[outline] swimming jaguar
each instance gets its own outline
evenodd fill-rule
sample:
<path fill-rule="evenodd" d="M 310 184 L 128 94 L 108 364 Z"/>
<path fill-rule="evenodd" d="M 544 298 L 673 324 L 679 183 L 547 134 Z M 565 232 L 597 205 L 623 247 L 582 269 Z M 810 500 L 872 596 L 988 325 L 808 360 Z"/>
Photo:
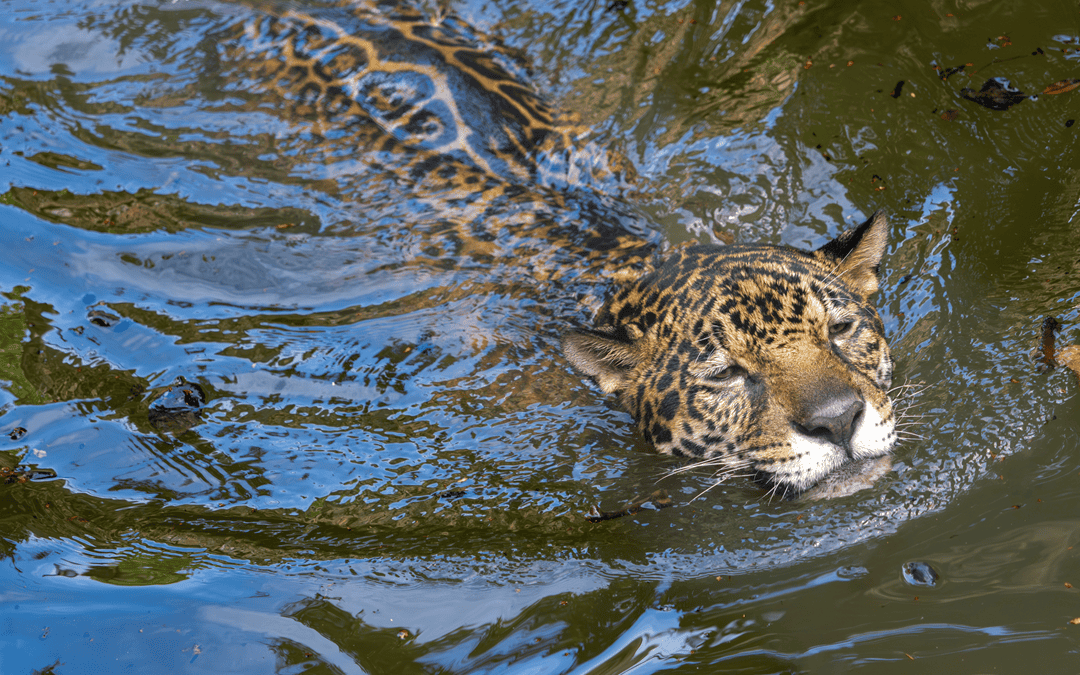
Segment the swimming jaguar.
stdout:
<path fill-rule="evenodd" d="M 661 244 L 628 224 L 621 201 L 633 179 L 630 164 L 587 140 L 588 129 L 550 108 L 530 79 L 527 67 L 511 51 L 452 16 L 431 17 L 398 3 L 362 2 L 300 8 L 257 3 L 258 14 L 226 41 L 222 57 L 251 106 L 283 110 L 310 135 L 334 135 L 363 165 L 358 175 L 389 175 L 427 208 L 430 219 L 446 223 L 439 245 L 425 249 L 430 257 L 486 254 L 508 241 L 517 246 L 534 280 L 584 273 L 611 280 L 614 288 L 590 327 L 568 327 L 560 342 L 568 362 L 618 401 L 658 451 L 697 459 L 727 475 L 750 476 L 776 494 L 797 496 L 851 463 L 888 455 L 898 436 L 889 394 L 893 365 L 881 320 L 872 303 L 889 230 L 880 212 L 813 252 L 775 245 L 701 245 L 679 248 L 664 259 Z M 578 218 L 560 219 L 551 216 L 572 202 Z"/>

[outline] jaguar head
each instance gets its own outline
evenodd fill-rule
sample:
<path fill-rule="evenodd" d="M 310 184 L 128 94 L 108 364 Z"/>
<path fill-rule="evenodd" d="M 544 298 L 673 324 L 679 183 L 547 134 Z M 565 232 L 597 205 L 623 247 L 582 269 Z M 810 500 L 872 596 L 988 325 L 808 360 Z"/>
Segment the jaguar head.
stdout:
<path fill-rule="evenodd" d="M 678 251 L 653 271 L 617 289 L 596 318 L 594 328 L 569 331 L 563 338 L 563 351 L 573 365 L 587 375 L 631 413 L 640 432 L 661 452 L 704 459 L 723 473 L 749 475 L 777 494 L 796 496 L 851 463 L 888 454 L 898 438 L 889 393 L 893 365 L 881 320 L 869 298 L 878 290 L 878 268 L 887 244 L 887 220 L 880 212 L 815 251 L 770 245 L 692 246 Z"/>

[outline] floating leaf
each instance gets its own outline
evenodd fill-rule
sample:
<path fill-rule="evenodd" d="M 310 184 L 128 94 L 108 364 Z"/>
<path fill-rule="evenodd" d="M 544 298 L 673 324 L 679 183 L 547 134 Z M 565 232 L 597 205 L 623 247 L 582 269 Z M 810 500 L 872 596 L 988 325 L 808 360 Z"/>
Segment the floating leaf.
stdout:
<path fill-rule="evenodd" d="M 990 109 L 1003 111 L 1025 100 L 1027 96 L 1022 92 L 1010 86 L 1007 80 L 1000 80 L 996 78 L 991 78 L 986 81 L 978 92 L 968 88 L 963 89 L 960 93 L 964 98 Z"/>
<path fill-rule="evenodd" d="M 948 121 L 952 121 L 956 119 L 959 115 L 959 111 L 954 109 L 944 111 L 941 115 L 941 119 Z"/>
<path fill-rule="evenodd" d="M 1080 86 L 1080 79 L 1071 78 L 1058 81 L 1047 86 L 1041 93 L 1051 95 L 1060 94 L 1074 89 Z"/>

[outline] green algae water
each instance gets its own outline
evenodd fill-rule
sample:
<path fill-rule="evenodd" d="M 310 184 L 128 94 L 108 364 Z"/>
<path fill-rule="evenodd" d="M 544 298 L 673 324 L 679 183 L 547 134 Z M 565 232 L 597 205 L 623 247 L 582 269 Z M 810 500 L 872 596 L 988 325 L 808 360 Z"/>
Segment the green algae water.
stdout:
<path fill-rule="evenodd" d="M 967 672 L 1073 672 L 1080 653 L 1080 418 L 1080 381 L 1071 371 L 1039 362 L 1045 317 L 1057 318 L 1056 345 L 1080 344 L 1080 11 L 1075 3 L 603 2 L 419 3 L 418 13 L 508 55 L 550 106 L 580 119 L 591 147 L 615 153 L 631 168 L 620 181 L 555 179 L 487 211 L 485 246 L 470 246 L 456 234 L 468 217 L 419 198 L 347 125 L 323 127 L 290 112 L 232 56 L 239 50 L 276 58 L 249 35 L 269 9 L 242 3 L 8 2 L 0 21 L 0 673 L 346 673 Z M 892 237 L 877 298 L 892 346 L 906 431 L 889 472 L 867 490 L 820 502 L 770 502 L 755 485 L 672 471 L 683 463 L 656 454 L 632 432 L 629 417 L 573 372 L 557 348 L 561 329 L 587 318 L 609 282 L 583 273 L 591 262 L 515 226 L 535 212 L 568 242 L 586 225 L 605 223 L 660 249 L 690 240 L 820 245 L 879 207 L 888 213 Z M 612 513 L 660 489 L 672 505 L 595 523 L 585 517 L 594 507 Z M 338 9 L 311 3 L 287 7 L 328 16 Z"/>

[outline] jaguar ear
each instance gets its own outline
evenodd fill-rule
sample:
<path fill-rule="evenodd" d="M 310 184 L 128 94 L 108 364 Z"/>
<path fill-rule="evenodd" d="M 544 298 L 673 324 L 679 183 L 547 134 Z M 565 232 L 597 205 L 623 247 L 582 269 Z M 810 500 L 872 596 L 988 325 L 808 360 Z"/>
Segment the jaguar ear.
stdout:
<path fill-rule="evenodd" d="M 605 332 L 598 330 L 574 330 L 563 335 L 561 344 L 564 354 L 574 367 L 594 379 L 604 392 L 610 394 L 622 388 L 630 371 L 637 361 L 632 342 L 619 338 L 612 332 Z"/>
<path fill-rule="evenodd" d="M 879 210 L 863 223 L 840 234 L 837 238 L 821 247 L 817 251 L 836 262 L 835 275 L 867 297 L 878 290 L 879 265 L 888 243 L 888 225 L 884 212 Z"/>

